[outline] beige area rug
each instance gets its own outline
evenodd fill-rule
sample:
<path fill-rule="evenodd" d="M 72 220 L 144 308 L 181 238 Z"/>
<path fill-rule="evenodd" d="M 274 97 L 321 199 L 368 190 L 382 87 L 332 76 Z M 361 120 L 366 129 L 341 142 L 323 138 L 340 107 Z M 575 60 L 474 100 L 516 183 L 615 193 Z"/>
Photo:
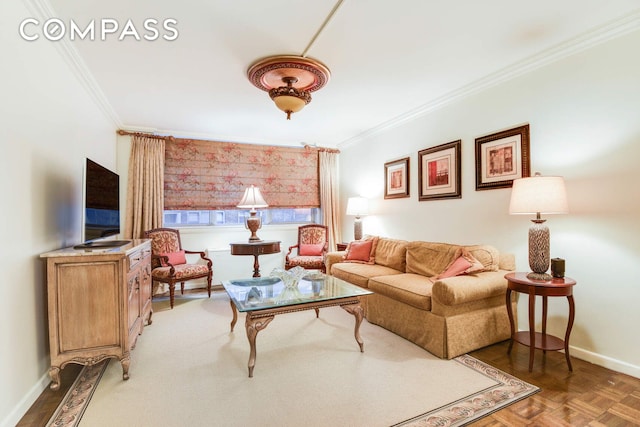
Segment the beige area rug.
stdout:
<path fill-rule="evenodd" d="M 61 404 L 73 409 L 57 413 L 49 423 L 58 426 L 284 426 L 451 426 L 464 425 L 537 392 L 537 388 L 466 355 L 453 360 L 441 360 L 397 335 L 364 321 L 360 330 L 365 350 L 361 354 L 353 335 L 354 317 L 338 307 L 322 309 L 318 320 L 313 310 L 277 316 L 257 337 L 257 356 L 253 379 L 249 378 L 247 368 L 249 347 L 244 326 L 244 315 L 240 314 L 235 332 L 230 333 L 231 310 L 226 293 L 216 292 L 210 298 L 179 296 L 173 310 L 168 310 L 168 301 L 154 300 L 153 324 L 145 329 L 132 354 L 129 381 L 122 381 L 121 365 L 115 360 L 109 361 L 103 376 L 99 366 L 85 369 L 79 379 L 85 377 L 67 396 L 78 396 L 74 389 L 84 390 L 84 397 L 77 399 L 87 405 Z"/>

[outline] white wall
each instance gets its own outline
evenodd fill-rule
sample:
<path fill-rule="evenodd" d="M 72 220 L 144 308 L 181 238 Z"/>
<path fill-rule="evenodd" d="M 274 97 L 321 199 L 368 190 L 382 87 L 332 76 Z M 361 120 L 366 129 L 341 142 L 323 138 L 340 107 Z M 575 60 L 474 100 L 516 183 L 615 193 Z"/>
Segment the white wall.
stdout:
<path fill-rule="evenodd" d="M 46 296 L 43 262 L 39 258 L 40 253 L 77 243 L 81 234 L 82 177 L 85 157 L 90 157 L 110 168 L 116 167 L 115 127 L 105 117 L 73 74 L 53 43 L 48 41 L 27 42 L 19 38 L 17 28 L 20 21 L 33 15 L 19 2 L 1 2 L 0 7 L 0 42 L 3 59 L 0 64 L 0 138 L 3 153 L 0 157 L 0 184 L 2 188 L 2 244 L 0 263 L 3 278 L 0 305 L 0 425 L 14 425 L 48 384 L 49 359 Z"/>
<path fill-rule="evenodd" d="M 527 243 L 528 217 L 507 215 L 510 189 L 475 191 L 474 138 L 529 122 L 531 130 L 531 171 L 565 176 L 571 214 L 546 217 L 551 233 L 551 256 L 566 258 L 566 274 L 579 282 L 575 288 L 576 318 L 570 342 L 573 356 L 640 377 L 640 338 L 638 334 L 640 289 L 634 275 L 640 259 L 640 101 L 640 32 L 636 31 L 461 100 L 402 125 L 341 148 L 340 167 L 343 204 L 348 196 L 361 194 L 371 198 L 372 215 L 364 218 L 364 232 L 398 238 L 461 243 L 487 243 L 516 254 L 518 270 L 528 270 Z M 462 138 L 462 199 L 418 202 L 418 151 Z M 383 200 L 384 162 L 410 156 L 410 199 Z M 553 298 L 549 302 L 549 331 L 563 338 L 567 317 L 567 299 Z M 527 329 L 527 300 L 524 296 L 519 303 L 519 328 Z M 352 236 L 352 218 L 346 216 L 343 230 L 344 236 Z"/>

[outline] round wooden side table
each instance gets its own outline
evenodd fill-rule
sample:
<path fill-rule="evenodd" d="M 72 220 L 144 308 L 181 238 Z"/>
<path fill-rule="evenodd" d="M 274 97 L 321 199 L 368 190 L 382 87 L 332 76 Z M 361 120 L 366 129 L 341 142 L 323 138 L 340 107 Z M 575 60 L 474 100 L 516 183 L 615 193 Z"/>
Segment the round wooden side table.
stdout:
<path fill-rule="evenodd" d="M 250 255 L 254 256 L 253 273 L 253 277 L 261 277 L 260 272 L 260 268 L 258 259 L 259 255 L 280 253 L 280 241 L 267 241 L 259 240 L 261 241 L 247 242 L 242 242 L 230 243 L 230 249 L 231 255 Z"/>
<path fill-rule="evenodd" d="M 514 341 L 524 345 L 530 347 L 529 364 L 529 372 L 532 372 L 535 349 L 556 351 L 564 349 L 569 371 L 573 371 L 569 353 L 569 339 L 575 316 L 575 306 L 573 296 L 573 288 L 576 284 L 575 280 L 568 277 L 557 278 L 547 281 L 532 280 L 527 277 L 527 273 L 522 272 L 506 273 L 505 278 L 508 283 L 506 295 L 506 301 L 511 330 L 511 341 L 507 353 L 510 354 Z M 546 333 L 547 311 L 547 297 L 567 296 L 569 307 L 569 317 L 564 340 Z M 529 331 L 516 332 L 511 303 L 511 291 L 527 294 L 529 298 Z M 542 316 L 542 332 L 535 332 L 535 302 L 536 296 L 542 296 L 543 301 Z"/>

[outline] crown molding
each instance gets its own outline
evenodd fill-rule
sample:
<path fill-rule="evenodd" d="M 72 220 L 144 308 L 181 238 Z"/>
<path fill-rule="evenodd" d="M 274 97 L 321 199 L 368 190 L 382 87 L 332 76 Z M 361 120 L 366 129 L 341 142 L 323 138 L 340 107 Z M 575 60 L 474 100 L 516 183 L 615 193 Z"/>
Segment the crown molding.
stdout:
<path fill-rule="evenodd" d="M 337 144 L 338 149 L 343 149 L 356 144 L 374 136 L 426 115 L 447 105 L 490 88 L 547 65 L 611 40 L 640 29 L 640 8 L 630 14 L 584 33 L 539 53 L 504 68 L 433 100 L 394 118 Z"/>
<path fill-rule="evenodd" d="M 75 47 L 67 38 L 63 38 L 53 43 L 62 57 L 81 84 L 106 117 L 117 128 L 122 127 L 122 121 L 111 105 L 87 66 Z M 57 17 L 57 15 L 48 0 L 23 0 L 24 4 L 34 16 L 42 21 Z"/>

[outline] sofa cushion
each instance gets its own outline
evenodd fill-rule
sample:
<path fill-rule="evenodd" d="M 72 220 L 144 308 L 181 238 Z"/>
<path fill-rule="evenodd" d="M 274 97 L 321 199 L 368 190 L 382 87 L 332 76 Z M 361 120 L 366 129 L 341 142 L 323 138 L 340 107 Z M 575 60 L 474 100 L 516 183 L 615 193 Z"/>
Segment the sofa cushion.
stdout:
<path fill-rule="evenodd" d="M 461 253 L 461 246 L 444 243 L 436 243 L 419 241 L 409 242 L 407 247 L 406 266 L 406 272 L 417 274 L 428 277 L 435 276 L 445 271 L 452 261 L 456 259 Z"/>
<path fill-rule="evenodd" d="M 403 273 L 388 267 L 376 264 L 368 265 L 370 264 L 352 263 L 341 262 L 333 264 L 329 273 L 335 277 L 364 288 L 368 287 L 369 278 L 379 276 L 401 274 Z"/>
<path fill-rule="evenodd" d="M 401 272 L 405 272 L 406 266 L 406 250 L 409 243 L 408 241 L 380 237 L 377 244 L 375 256 L 375 263 L 378 265 L 385 266 Z"/>
<path fill-rule="evenodd" d="M 374 277 L 369 280 L 369 289 L 375 293 L 379 294 L 422 310 L 431 311 L 431 292 L 433 284 L 427 277 L 421 275 L 409 273 L 395 275 Z"/>
<path fill-rule="evenodd" d="M 465 246 L 464 248 L 469 251 L 472 255 L 484 265 L 486 271 L 498 271 L 500 262 L 500 256 L 499 252 L 495 247 L 488 245 L 473 245 L 471 246 Z"/>

